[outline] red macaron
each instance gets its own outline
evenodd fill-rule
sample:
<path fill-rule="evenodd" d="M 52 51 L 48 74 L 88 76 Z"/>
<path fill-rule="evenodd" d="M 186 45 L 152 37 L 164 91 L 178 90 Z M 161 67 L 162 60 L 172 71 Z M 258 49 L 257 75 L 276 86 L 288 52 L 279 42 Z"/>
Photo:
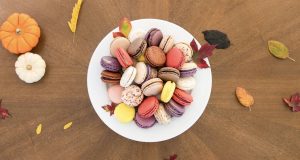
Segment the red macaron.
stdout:
<path fill-rule="evenodd" d="M 128 67 L 133 65 L 133 62 L 131 58 L 127 52 L 127 51 L 122 48 L 118 48 L 115 52 L 115 56 L 123 68 L 128 68 Z"/>
<path fill-rule="evenodd" d="M 174 47 L 168 51 L 166 58 L 167 58 L 166 62 L 166 66 L 168 67 L 172 67 L 178 69 L 183 65 L 185 61 L 184 59 L 184 55 L 181 50 L 175 47 Z"/>
<path fill-rule="evenodd" d="M 176 88 L 172 97 L 173 100 L 179 104 L 183 106 L 187 106 L 188 105 L 193 101 L 193 97 L 187 92 L 180 89 Z"/>
<path fill-rule="evenodd" d="M 144 101 L 139 105 L 138 109 L 138 113 L 140 116 L 140 117 L 144 118 L 148 118 L 154 115 L 154 113 L 158 110 L 159 106 L 159 102 L 157 98 L 155 96 L 151 96 L 144 99 Z"/>

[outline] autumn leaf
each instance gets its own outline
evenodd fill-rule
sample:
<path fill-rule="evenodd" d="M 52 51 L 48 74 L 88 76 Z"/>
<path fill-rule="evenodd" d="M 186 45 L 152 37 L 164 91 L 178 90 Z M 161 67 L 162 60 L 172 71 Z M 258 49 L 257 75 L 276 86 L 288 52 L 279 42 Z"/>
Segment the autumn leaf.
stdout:
<path fill-rule="evenodd" d="M 0 113 L 1 119 L 3 119 L 7 118 L 11 116 L 7 109 L 3 108 L 2 107 L 2 99 L 0 99 Z"/>
<path fill-rule="evenodd" d="M 196 42 L 194 38 L 190 43 L 190 45 L 192 48 L 194 53 L 198 53 L 198 49 L 199 51 L 198 46 Z"/>
<path fill-rule="evenodd" d="M 241 103 L 244 107 L 248 107 L 251 112 L 251 107 L 254 103 L 254 99 L 253 96 L 250 95 L 244 88 L 240 87 L 236 87 L 236 94 L 238 101 L 239 99 L 240 105 Z"/>
<path fill-rule="evenodd" d="M 297 112 L 300 111 L 300 93 L 296 93 L 292 95 L 289 99 L 285 98 L 283 98 L 283 101 L 290 107 L 293 112 Z"/>
<path fill-rule="evenodd" d="M 178 156 L 176 155 L 178 154 L 172 154 L 174 155 L 170 155 L 169 158 L 165 158 L 164 160 L 176 160 Z"/>
<path fill-rule="evenodd" d="M 287 47 L 282 43 L 278 41 L 273 40 L 269 40 L 271 41 L 268 41 L 268 47 L 271 54 L 276 57 L 281 59 L 285 59 L 287 58 L 293 61 L 296 61 L 293 58 L 289 57 L 289 51 Z"/>
<path fill-rule="evenodd" d="M 198 63 L 196 63 L 199 68 L 209 68 L 209 66 L 205 60 L 200 58 L 199 58 L 197 62 Z"/>
<path fill-rule="evenodd" d="M 217 30 L 207 30 L 202 32 L 206 41 L 210 44 L 212 45 L 216 45 L 216 48 L 219 49 L 225 49 L 229 47 L 230 45 L 230 41 L 226 34 Z"/>
<path fill-rule="evenodd" d="M 215 45 L 211 45 L 207 43 L 201 46 L 199 50 L 198 48 L 199 48 L 194 38 L 190 43 L 190 45 L 192 48 L 194 53 L 193 55 L 193 59 L 199 68 L 203 69 L 205 68 L 209 68 L 209 66 L 205 60 L 203 59 L 211 56 L 212 56 L 213 52 L 214 48 L 215 50 Z"/>
<path fill-rule="evenodd" d="M 107 112 L 110 112 L 110 116 L 112 116 L 114 113 L 114 109 L 115 111 L 116 104 L 112 103 L 110 104 L 112 105 L 106 105 L 101 107 Z"/>
<path fill-rule="evenodd" d="M 211 45 L 208 43 L 203 44 L 205 45 L 201 45 L 201 47 L 199 51 L 198 50 L 199 57 L 203 59 L 204 58 L 212 56 L 213 52 L 213 51 L 216 47 L 216 45 Z"/>
<path fill-rule="evenodd" d="M 119 31 L 124 34 L 127 38 L 132 28 L 132 26 L 130 20 L 127 18 L 125 17 L 121 19 L 119 26 Z"/>
<path fill-rule="evenodd" d="M 39 135 L 42 131 L 42 124 L 39 124 L 36 129 L 36 134 Z"/>
<path fill-rule="evenodd" d="M 69 123 L 65 124 L 63 128 L 65 129 L 63 130 L 65 130 L 71 127 L 73 122 L 67 122 Z"/>
<path fill-rule="evenodd" d="M 125 35 L 121 32 L 113 32 L 113 38 L 120 37 L 125 37 Z"/>

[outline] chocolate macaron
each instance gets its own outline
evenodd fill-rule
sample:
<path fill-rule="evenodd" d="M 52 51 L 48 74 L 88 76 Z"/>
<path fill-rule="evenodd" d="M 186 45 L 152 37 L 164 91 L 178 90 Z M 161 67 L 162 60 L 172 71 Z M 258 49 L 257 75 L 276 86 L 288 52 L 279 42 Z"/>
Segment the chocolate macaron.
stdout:
<path fill-rule="evenodd" d="M 134 58 L 138 58 L 140 55 L 144 54 L 147 48 L 147 43 L 143 38 L 139 38 L 135 40 L 129 45 L 128 51 L 127 49 L 129 55 Z"/>
<path fill-rule="evenodd" d="M 116 72 L 112 72 L 105 70 L 101 72 L 101 80 L 106 83 L 111 84 L 117 84 L 119 83 L 122 76 L 120 73 Z"/>
<path fill-rule="evenodd" d="M 179 80 L 180 74 L 179 70 L 175 69 L 177 68 L 168 67 L 164 67 L 162 68 L 158 71 L 158 77 L 165 81 L 170 81 L 177 82 L 178 78 Z"/>
<path fill-rule="evenodd" d="M 159 47 L 155 46 L 152 46 L 148 48 L 147 49 L 145 53 L 145 59 L 146 63 L 150 64 L 153 67 L 161 67 L 165 64 L 166 60 L 166 56 L 164 52 Z"/>

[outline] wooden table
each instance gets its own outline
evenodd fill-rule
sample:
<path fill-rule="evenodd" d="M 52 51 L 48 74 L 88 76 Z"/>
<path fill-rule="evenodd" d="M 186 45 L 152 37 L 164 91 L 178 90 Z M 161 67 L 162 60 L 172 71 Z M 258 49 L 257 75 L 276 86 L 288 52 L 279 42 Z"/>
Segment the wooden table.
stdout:
<path fill-rule="evenodd" d="M 75 0 L 49 0 L 45 1 L 35 0 L 0 0 L 0 20 L 1 24 L 12 12 L 21 12 L 28 13 L 37 20 L 42 30 L 42 36 L 38 45 L 33 51 L 40 54 L 47 61 L 47 72 L 45 76 L 40 82 L 33 84 L 25 84 L 15 75 L 14 66 L 17 56 L 10 54 L 0 46 L 0 96 L 3 100 L 3 104 L 11 113 L 13 117 L 0 121 L 0 159 L 11 160 L 47 160 L 78 159 L 82 160 L 107 159 L 140 159 L 159 160 L 176 153 L 179 159 L 185 160 L 194 159 L 207 159 L 234 160 L 245 159 L 300 160 L 300 113 L 292 113 L 282 101 L 281 97 L 288 97 L 293 93 L 300 90 L 300 43 L 300 0 L 262 0 L 245 1 L 241 0 L 179 1 L 173 1 L 160 0 L 145 2 L 126 0 L 119 1 L 113 0 L 85 0 L 80 15 L 75 41 L 67 25 Z M 140 143 L 123 138 L 112 131 L 99 119 L 91 105 L 87 92 L 86 81 L 87 68 L 92 54 L 101 39 L 118 24 L 119 19 L 125 16 L 133 19 L 148 18 L 157 18 L 167 20 L 180 25 L 193 34 L 200 42 L 204 43 L 201 31 L 209 29 L 217 29 L 227 33 L 233 44 L 229 49 L 215 51 L 215 55 L 210 58 L 213 77 L 213 86 L 210 101 L 204 113 L 194 126 L 183 134 L 173 139 L 158 143 Z M 271 39 L 278 40 L 286 44 L 291 51 L 291 55 L 297 62 L 276 59 L 269 54 L 267 48 L 267 41 Z M 248 89 L 255 98 L 255 104 L 250 112 L 237 102 L 234 92 L 236 86 L 242 86 Z M 35 135 L 35 128 L 39 123 L 43 123 L 43 132 L 39 135 Z M 63 125 L 73 120 L 73 127 L 67 130 L 63 130 Z"/>

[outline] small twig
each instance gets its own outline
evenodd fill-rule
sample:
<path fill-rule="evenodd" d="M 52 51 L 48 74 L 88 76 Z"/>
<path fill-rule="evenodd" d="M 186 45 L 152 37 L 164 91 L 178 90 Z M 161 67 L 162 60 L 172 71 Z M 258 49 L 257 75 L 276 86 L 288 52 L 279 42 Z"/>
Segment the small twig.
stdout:
<path fill-rule="evenodd" d="M 296 60 L 288 56 L 289 57 L 286 57 L 294 62 L 296 62 Z"/>

